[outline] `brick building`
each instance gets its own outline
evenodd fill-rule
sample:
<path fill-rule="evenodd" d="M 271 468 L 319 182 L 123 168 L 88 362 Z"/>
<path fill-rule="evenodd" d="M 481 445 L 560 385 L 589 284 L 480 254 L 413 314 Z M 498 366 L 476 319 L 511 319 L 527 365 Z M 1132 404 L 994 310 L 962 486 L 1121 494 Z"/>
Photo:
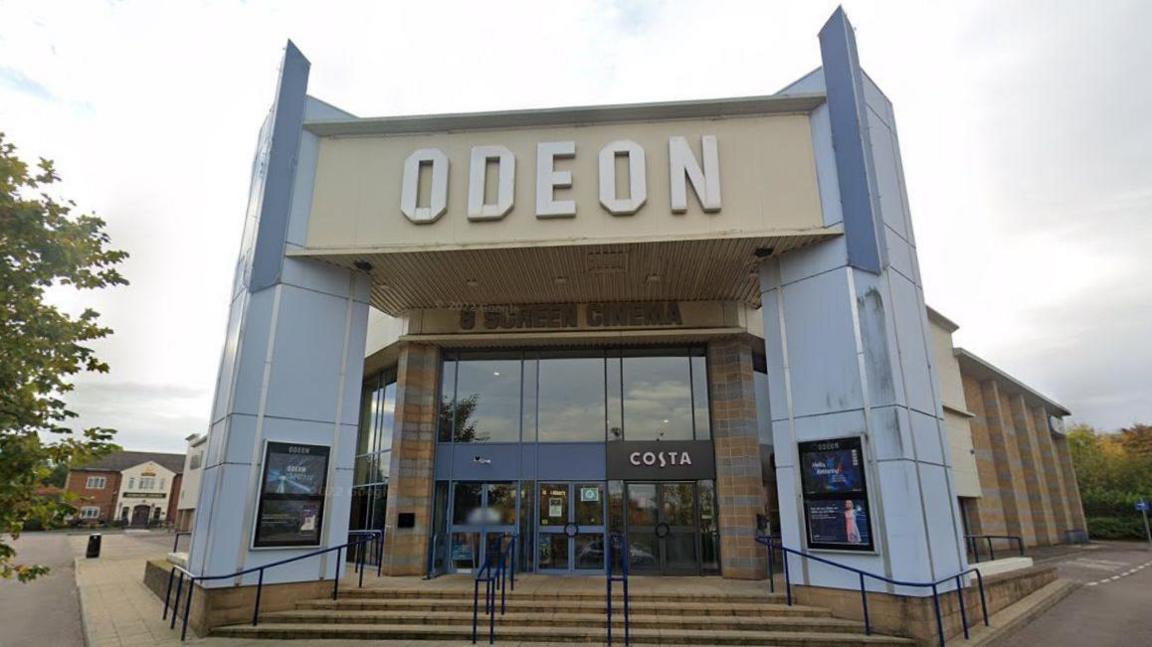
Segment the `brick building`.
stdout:
<path fill-rule="evenodd" d="M 76 496 L 77 517 L 82 520 L 99 523 L 121 521 L 134 525 L 147 525 L 152 522 L 161 522 L 175 517 L 176 501 L 174 494 L 179 491 L 184 455 L 150 452 L 120 451 L 83 466 L 71 469 L 68 475 L 66 490 Z"/>

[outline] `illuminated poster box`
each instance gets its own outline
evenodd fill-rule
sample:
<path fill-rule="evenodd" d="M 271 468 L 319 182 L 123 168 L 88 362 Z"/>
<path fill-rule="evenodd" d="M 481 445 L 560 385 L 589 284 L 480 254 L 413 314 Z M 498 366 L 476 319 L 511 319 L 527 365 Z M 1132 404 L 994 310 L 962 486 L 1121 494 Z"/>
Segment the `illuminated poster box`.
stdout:
<path fill-rule="evenodd" d="M 810 548 L 861 551 L 873 551 L 874 546 L 861 441 L 859 437 L 844 438 L 799 443 L 799 450 L 807 543 Z"/>
<path fill-rule="evenodd" d="M 293 443 L 267 442 L 266 447 L 258 510 L 253 541 L 253 548 L 290 547 L 321 546 L 324 499 L 330 449 L 326 446 Z"/>

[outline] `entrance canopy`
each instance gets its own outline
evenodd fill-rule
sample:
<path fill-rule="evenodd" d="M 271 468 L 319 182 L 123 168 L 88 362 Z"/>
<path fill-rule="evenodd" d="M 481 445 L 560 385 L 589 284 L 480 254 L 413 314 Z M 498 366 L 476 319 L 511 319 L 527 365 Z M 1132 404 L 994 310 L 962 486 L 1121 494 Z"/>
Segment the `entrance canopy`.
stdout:
<path fill-rule="evenodd" d="M 710 101 L 429 116 L 306 122 L 302 156 L 315 156 L 315 174 L 308 193 L 299 177 L 296 200 L 311 205 L 305 245 L 288 252 L 371 273 L 374 280 L 373 304 L 392 315 L 416 308 L 466 307 L 483 304 L 609 301 L 720 300 L 759 305 L 756 261 L 842 234 L 822 209 L 820 187 L 835 181 L 819 175 L 810 117 L 825 102 L 822 93 Z"/>

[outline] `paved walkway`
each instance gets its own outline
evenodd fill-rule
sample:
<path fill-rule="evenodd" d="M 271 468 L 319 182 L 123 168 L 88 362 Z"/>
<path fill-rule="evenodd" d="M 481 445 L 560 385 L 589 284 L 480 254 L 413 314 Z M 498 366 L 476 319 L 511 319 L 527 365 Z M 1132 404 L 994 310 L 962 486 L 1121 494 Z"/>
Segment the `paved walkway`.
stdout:
<path fill-rule="evenodd" d="M 178 634 L 172 632 L 161 619 L 162 606 L 153 594 L 143 584 L 144 566 L 147 559 L 162 555 L 171 549 L 172 536 L 166 533 L 145 533 L 104 534 L 101 557 L 94 559 L 85 559 L 86 538 L 82 536 L 71 537 L 73 553 L 76 557 L 76 581 L 79 588 L 85 623 L 90 647 L 126 647 L 140 645 L 179 645 Z"/>

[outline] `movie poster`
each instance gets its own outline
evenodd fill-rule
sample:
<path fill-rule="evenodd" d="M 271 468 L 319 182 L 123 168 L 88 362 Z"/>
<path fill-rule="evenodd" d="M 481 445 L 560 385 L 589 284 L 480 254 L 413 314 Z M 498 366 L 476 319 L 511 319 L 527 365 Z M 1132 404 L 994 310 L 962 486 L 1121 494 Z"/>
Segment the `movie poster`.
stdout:
<path fill-rule="evenodd" d="M 324 496 L 330 449 L 326 446 L 290 443 L 268 442 L 266 446 L 263 475 L 253 547 L 266 547 L 321 546 Z"/>
<path fill-rule="evenodd" d="M 799 448 L 805 519 L 809 548 L 870 551 L 874 548 L 871 529 L 864 464 L 860 437 L 800 443 Z"/>

